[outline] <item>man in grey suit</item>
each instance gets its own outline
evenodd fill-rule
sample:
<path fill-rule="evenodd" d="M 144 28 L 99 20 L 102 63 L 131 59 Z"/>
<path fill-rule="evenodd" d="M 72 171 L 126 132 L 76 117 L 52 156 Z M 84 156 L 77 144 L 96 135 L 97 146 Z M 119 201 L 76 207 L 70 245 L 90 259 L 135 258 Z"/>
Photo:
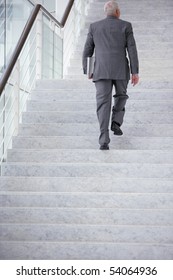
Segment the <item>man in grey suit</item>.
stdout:
<path fill-rule="evenodd" d="M 83 52 L 83 66 L 84 74 L 87 74 L 87 57 L 91 57 L 95 50 L 95 57 L 94 70 L 92 78 L 95 83 L 96 91 L 97 113 L 100 129 L 100 133 L 99 142 L 101 150 L 108 150 L 110 141 L 109 134 L 109 123 L 111 110 L 112 96 L 113 85 L 115 87 L 114 104 L 112 111 L 111 129 L 115 135 L 122 135 L 123 133 L 120 127 L 122 125 L 125 112 L 125 105 L 128 98 L 127 91 L 127 86 L 130 79 L 130 71 L 131 73 L 131 82 L 134 86 L 139 82 L 138 69 L 138 58 L 136 46 L 131 23 L 120 19 L 120 11 L 118 5 L 115 1 L 108 1 L 104 6 L 104 10 L 107 16 L 105 19 L 92 23 L 90 26 Z M 130 61 L 130 67 L 128 66 Z M 129 60 L 127 57 L 128 53 Z"/>

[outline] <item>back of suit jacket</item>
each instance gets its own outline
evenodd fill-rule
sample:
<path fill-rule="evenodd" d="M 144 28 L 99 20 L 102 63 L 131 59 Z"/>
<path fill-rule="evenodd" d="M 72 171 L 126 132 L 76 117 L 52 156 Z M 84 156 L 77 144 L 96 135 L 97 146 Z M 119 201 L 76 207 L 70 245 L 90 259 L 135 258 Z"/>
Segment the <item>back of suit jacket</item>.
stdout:
<path fill-rule="evenodd" d="M 133 34 L 131 23 L 117 18 L 113 16 L 108 16 L 108 17 L 100 21 L 91 24 L 89 30 L 83 53 L 83 65 L 84 73 L 86 73 L 87 63 L 87 58 L 93 55 L 95 49 L 95 61 L 93 77 L 93 82 L 101 79 L 114 79 L 129 80 L 130 76 L 130 70 L 133 75 L 138 73 L 138 58 L 135 40 Z M 130 60 L 130 69 L 129 68 L 129 62 Z M 127 56 L 128 52 L 129 61 Z"/>

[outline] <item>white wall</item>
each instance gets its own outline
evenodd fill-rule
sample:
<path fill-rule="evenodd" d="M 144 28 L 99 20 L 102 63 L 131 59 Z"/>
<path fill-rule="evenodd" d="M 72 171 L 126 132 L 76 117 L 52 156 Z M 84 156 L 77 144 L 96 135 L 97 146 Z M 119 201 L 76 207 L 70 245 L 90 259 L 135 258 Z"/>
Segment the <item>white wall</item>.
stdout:
<path fill-rule="evenodd" d="M 49 12 L 53 14 L 55 11 L 55 7 L 56 5 L 55 4 L 56 0 L 50 0 L 52 1 L 48 0 L 33 0 L 36 2 L 34 3 L 41 4 L 49 11 Z"/>
<path fill-rule="evenodd" d="M 61 21 L 63 14 L 69 1 L 70 0 L 55 0 L 56 2 L 56 9 L 55 7 L 56 13 L 56 17 L 58 21 Z"/>

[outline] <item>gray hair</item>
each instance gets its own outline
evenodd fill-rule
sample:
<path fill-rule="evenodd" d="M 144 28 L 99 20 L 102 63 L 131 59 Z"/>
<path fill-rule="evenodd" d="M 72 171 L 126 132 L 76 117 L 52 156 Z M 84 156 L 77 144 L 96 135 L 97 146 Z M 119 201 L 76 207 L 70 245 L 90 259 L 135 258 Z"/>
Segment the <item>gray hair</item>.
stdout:
<path fill-rule="evenodd" d="M 114 15 L 117 9 L 119 9 L 118 4 L 114 1 L 113 0 L 111 1 L 106 2 L 104 6 L 104 10 L 105 14 L 109 16 L 110 15 Z"/>

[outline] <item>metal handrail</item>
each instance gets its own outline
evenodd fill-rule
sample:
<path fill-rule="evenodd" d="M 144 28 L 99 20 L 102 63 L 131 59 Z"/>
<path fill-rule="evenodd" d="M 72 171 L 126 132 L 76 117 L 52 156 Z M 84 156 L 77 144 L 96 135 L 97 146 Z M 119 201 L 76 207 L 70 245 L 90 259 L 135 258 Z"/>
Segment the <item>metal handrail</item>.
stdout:
<path fill-rule="evenodd" d="M 67 7 L 62 18 L 61 22 L 58 21 L 40 4 L 35 5 L 35 6 L 26 24 L 19 40 L 11 58 L 4 73 L 1 78 L 0 83 L 0 96 L 1 96 L 7 82 L 13 69 L 18 58 L 24 45 L 32 27 L 39 12 L 41 10 L 50 18 L 60 27 L 63 28 L 66 22 L 71 9 L 74 3 L 74 0 L 69 0 Z"/>
<path fill-rule="evenodd" d="M 74 0 L 71 0 L 69 1 L 63 16 L 61 20 L 61 24 L 63 28 L 64 27 L 70 12 L 72 7 L 74 3 Z"/>

